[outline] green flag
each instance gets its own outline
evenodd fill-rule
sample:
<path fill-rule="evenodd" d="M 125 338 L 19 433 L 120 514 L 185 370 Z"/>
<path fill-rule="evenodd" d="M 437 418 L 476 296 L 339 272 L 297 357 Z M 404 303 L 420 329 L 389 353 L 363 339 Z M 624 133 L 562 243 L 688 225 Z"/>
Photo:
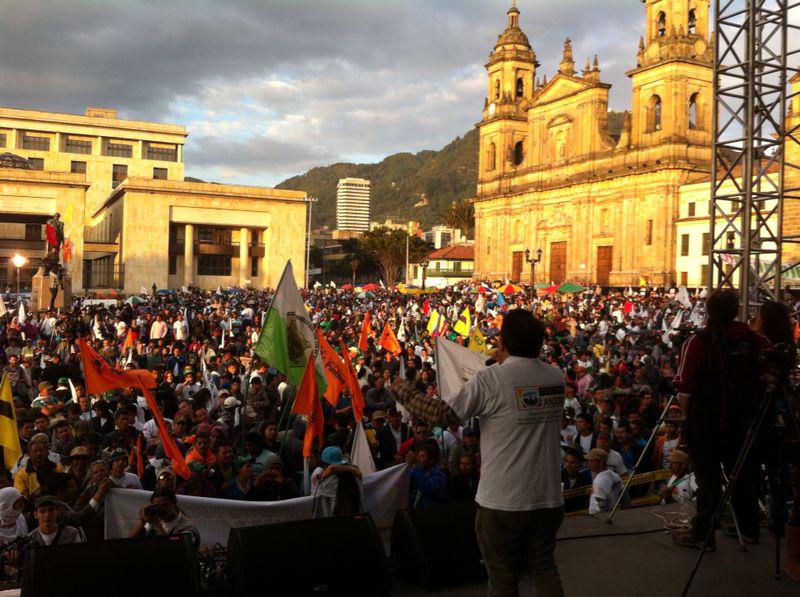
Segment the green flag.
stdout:
<path fill-rule="evenodd" d="M 323 394 L 326 388 L 324 369 L 317 338 L 312 324 L 296 283 L 291 262 L 288 261 L 266 315 L 255 351 L 258 356 L 269 365 L 285 375 L 291 385 L 299 385 L 311 353 L 314 353 L 319 393 Z"/>

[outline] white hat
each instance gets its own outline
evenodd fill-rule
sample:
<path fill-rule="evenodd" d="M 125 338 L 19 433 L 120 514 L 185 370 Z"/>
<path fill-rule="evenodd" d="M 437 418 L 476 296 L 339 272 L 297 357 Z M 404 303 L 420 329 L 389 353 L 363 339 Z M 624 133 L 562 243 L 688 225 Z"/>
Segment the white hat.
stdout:
<path fill-rule="evenodd" d="M 234 396 L 229 396 L 225 399 L 223 404 L 225 408 L 231 408 L 236 407 L 241 405 L 241 402 Z"/>

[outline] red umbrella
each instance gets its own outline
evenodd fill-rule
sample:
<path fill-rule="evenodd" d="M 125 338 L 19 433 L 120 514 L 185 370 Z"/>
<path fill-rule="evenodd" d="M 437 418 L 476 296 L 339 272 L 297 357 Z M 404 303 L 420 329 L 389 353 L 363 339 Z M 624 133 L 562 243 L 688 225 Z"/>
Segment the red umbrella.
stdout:
<path fill-rule="evenodd" d="M 479 288 L 478 286 L 477 292 L 482 294 L 490 292 L 486 287 L 482 286 L 480 286 Z"/>
<path fill-rule="evenodd" d="M 345 284 L 340 287 L 340 288 L 346 290 L 350 290 L 354 287 L 350 284 Z"/>
<path fill-rule="evenodd" d="M 363 291 L 373 291 L 378 289 L 381 287 L 377 284 L 373 283 L 369 283 L 361 287 Z"/>
<path fill-rule="evenodd" d="M 556 292 L 560 285 L 556 284 L 557 285 L 552 285 L 544 288 L 540 290 L 546 293 L 552 293 Z"/>

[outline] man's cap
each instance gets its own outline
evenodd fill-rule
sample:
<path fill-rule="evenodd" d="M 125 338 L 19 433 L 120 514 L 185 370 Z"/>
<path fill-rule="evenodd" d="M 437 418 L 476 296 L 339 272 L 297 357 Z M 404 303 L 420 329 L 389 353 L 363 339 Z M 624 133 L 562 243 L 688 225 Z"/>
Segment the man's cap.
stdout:
<path fill-rule="evenodd" d="M 384 421 L 387 417 L 387 415 L 384 411 L 378 410 L 377 410 L 373 412 L 371 419 L 373 421 L 375 421 L 379 419 L 384 419 Z"/>
<path fill-rule="evenodd" d="M 586 454 L 585 459 L 588 461 L 593 460 L 600 461 L 604 463 L 607 463 L 609 455 L 606 451 L 599 448 L 592 449 Z"/>
<path fill-rule="evenodd" d="M 43 495 L 35 500 L 34 505 L 36 509 L 48 504 L 51 504 L 57 507 L 60 501 L 55 496 L 49 495 Z"/>
<path fill-rule="evenodd" d="M 38 384 L 38 388 L 40 392 L 44 390 L 48 390 L 53 388 L 52 384 L 46 381 L 43 381 Z"/>
<path fill-rule="evenodd" d="M 251 377 L 250 382 L 252 384 L 256 384 L 260 385 L 263 384 L 263 380 L 260 375 L 255 375 Z"/>
<path fill-rule="evenodd" d="M 223 404 L 225 408 L 231 408 L 236 407 L 241 405 L 241 401 L 239 401 L 236 397 L 232 396 L 228 396 L 224 401 Z"/>
<path fill-rule="evenodd" d="M 235 461 L 235 467 L 237 470 L 243 466 L 248 463 L 254 463 L 255 459 L 250 456 L 238 456 Z"/>
<path fill-rule="evenodd" d="M 128 458 L 128 453 L 121 449 L 115 449 L 111 454 L 108 461 L 112 462 L 120 458 Z"/>
<path fill-rule="evenodd" d="M 60 415 L 59 415 L 50 420 L 49 424 L 48 429 L 54 429 L 68 424 L 66 418 Z"/>
<path fill-rule="evenodd" d="M 63 385 L 64 386 L 68 386 L 69 382 L 69 379 L 66 377 L 60 377 L 57 382 L 59 386 Z"/>
<path fill-rule="evenodd" d="M 668 461 L 671 462 L 687 464 L 689 462 L 689 458 L 688 454 L 678 449 L 673 449 L 670 453 L 668 457 Z"/>
<path fill-rule="evenodd" d="M 71 451 L 68 457 L 70 459 L 79 458 L 84 457 L 88 459 L 91 456 L 89 450 L 86 446 L 75 446 Z"/>
<path fill-rule="evenodd" d="M 321 457 L 322 462 L 326 464 L 338 465 L 343 463 L 343 456 L 341 448 L 337 446 L 329 446 L 323 450 Z"/>
<path fill-rule="evenodd" d="M 279 455 L 274 454 L 270 454 L 267 458 L 264 464 L 264 469 L 268 469 L 275 465 L 283 467 L 283 462 Z M 323 453 L 324 455 L 324 450 Z"/>

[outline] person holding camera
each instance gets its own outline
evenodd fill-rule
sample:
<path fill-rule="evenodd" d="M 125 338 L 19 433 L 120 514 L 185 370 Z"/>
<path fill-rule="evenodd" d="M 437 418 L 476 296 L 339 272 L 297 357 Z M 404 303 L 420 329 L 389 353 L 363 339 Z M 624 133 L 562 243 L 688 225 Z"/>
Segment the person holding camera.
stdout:
<path fill-rule="evenodd" d="M 192 522 L 180 509 L 177 504 L 177 498 L 175 492 L 168 488 L 157 488 L 150 497 L 150 505 L 141 507 L 139 513 L 139 521 L 128 537 L 132 538 L 146 536 L 175 536 L 185 534 L 191 534 L 196 548 L 200 542 L 199 532 Z"/>
<path fill-rule="evenodd" d="M 707 325 L 687 340 L 681 348 L 679 371 L 674 383 L 682 409 L 686 414 L 687 442 L 697 483 L 697 513 L 688 532 L 673 535 L 674 541 L 681 546 L 714 549 L 715 543 L 713 533 L 706 546 L 706 538 L 711 531 L 712 520 L 722 498 L 720 463 L 730 475 L 745 440 L 748 429 L 755 418 L 766 387 L 761 379 L 763 371 L 760 361 L 760 352 L 770 344 L 765 337 L 752 331 L 746 323 L 735 321 L 739 311 L 739 299 L 735 290 L 716 290 L 707 301 Z M 749 542 L 757 542 L 759 531 L 757 464 L 755 451 L 751 451 L 732 492 L 732 506 L 737 516 L 743 537 Z"/>

